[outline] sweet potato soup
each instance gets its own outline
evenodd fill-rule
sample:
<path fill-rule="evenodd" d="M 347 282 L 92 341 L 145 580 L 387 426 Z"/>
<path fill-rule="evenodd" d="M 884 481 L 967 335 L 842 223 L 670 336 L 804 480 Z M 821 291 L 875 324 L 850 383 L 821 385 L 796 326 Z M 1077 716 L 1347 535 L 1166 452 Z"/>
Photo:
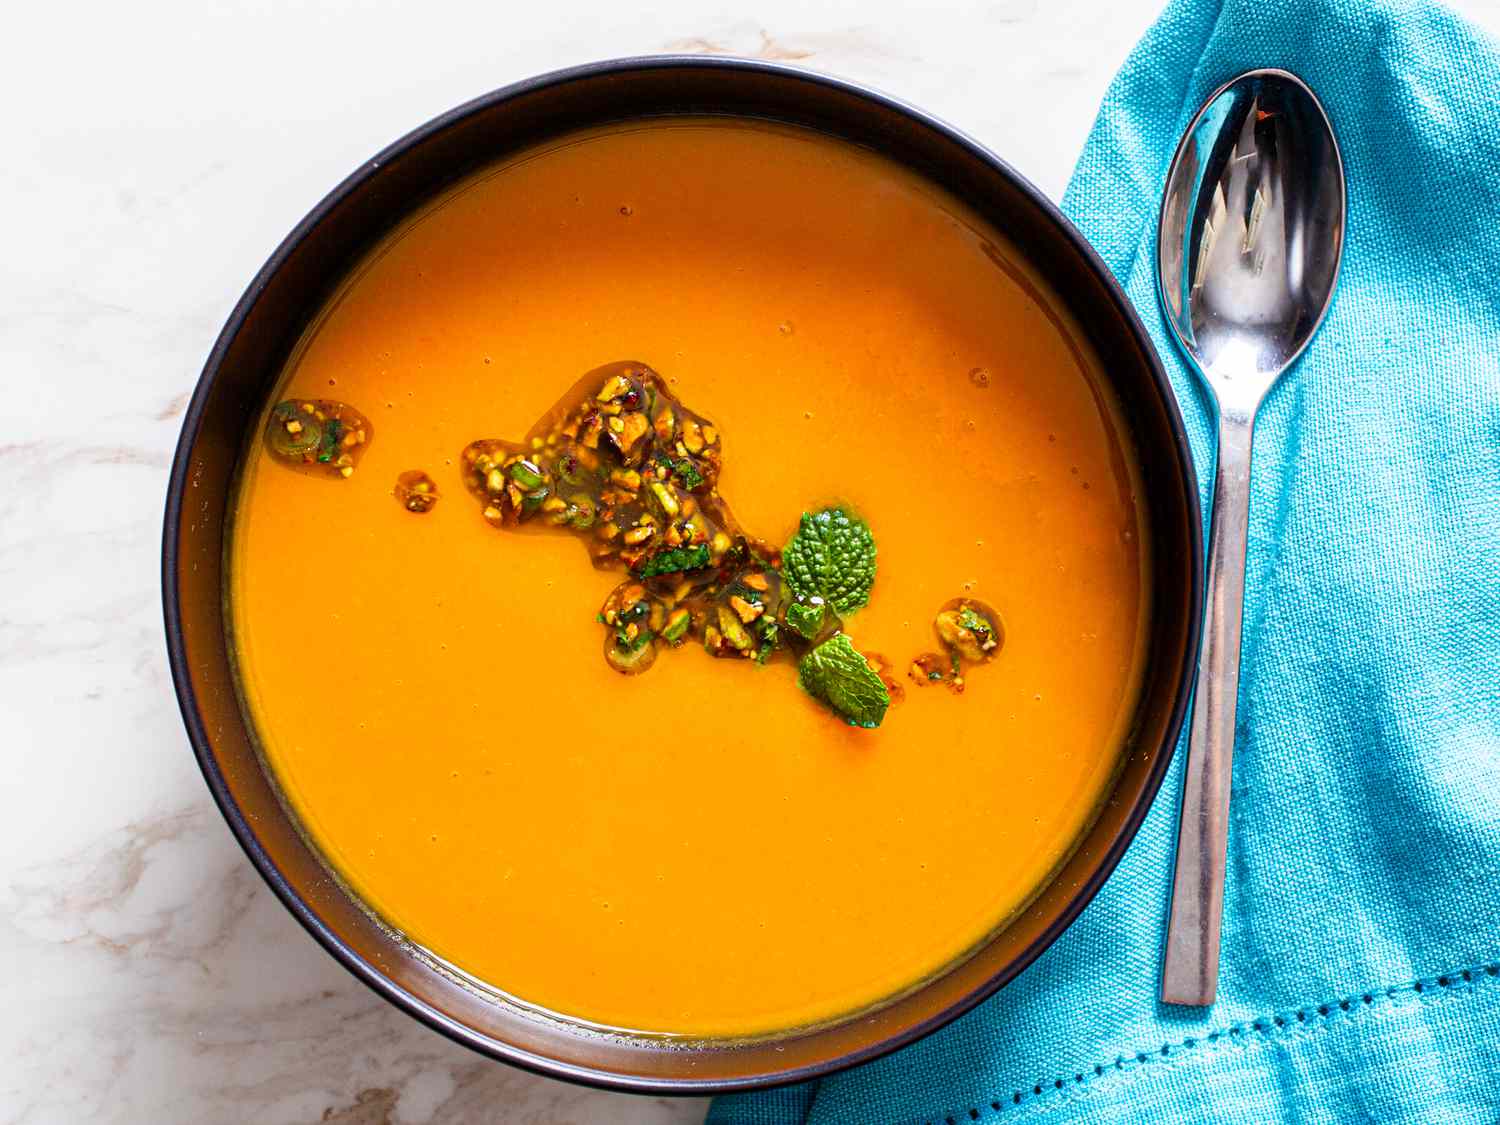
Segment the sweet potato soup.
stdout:
<path fill-rule="evenodd" d="M 580 133 L 484 171 L 410 219 L 362 263 L 301 340 L 244 461 L 232 542 L 230 612 L 244 701 L 268 763 L 310 839 L 370 910 L 436 958 L 522 1003 L 603 1026 L 693 1036 L 744 1036 L 832 1019 L 898 995 L 974 948 L 1038 894 L 1090 823 L 1121 761 L 1143 661 L 1147 558 L 1134 451 L 1099 364 L 1063 307 L 1003 236 L 941 190 L 876 155 L 807 131 L 735 120 L 681 119 Z"/>

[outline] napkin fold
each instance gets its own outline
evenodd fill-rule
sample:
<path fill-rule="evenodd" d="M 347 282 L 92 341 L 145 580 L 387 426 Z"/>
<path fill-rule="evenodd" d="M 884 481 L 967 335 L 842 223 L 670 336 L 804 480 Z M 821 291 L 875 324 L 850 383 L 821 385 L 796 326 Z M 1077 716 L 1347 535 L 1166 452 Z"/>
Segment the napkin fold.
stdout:
<path fill-rule="evenodd" d="M 971 1121 L 1186 1122 L 1500 1122 L 1500 47 L 1441 6 L 1392 0 L 1175 0 L 1141 42 L 1111 87 L 1062 204 L 1118 277 L 1154 335 L 1186 418 L 1207 506 L 1213 461 L 1212 414 L 1166 335 L 1153 292 L 1154 223 L 1167 165 L 1192 112 L 1216 86 L 1246 68 L 1280 66 L 1301 75 L 1323 99 L 1344 150 L 1350 207 L 1344 264 L 1334 307 L 1309 351 L 1263 404 L 1256 437 L 1241 680 L 1219 1001 L 1207 1012 L 1161 1006 L 1156 998 L 1185 750 L 1180 746 L 1169 780 L 1116 873 L 1078 921 L 1018 980 L 962 1020 L 894 1055 L 814 1084 L 717 1100 L 712 1125 L 957 1125 Z"/>

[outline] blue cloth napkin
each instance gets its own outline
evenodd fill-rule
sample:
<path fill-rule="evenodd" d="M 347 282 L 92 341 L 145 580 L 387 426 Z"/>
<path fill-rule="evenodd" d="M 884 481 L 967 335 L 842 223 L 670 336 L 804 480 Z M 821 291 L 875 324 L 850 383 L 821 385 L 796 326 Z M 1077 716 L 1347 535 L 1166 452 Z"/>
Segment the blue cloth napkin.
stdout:
<path fill-rule="evenodd" d="M 1256 437 L 1243 652 L 1219 1002 L 1208 1012 L 1162 1007 L 1156 999 L 1184 752 L 1122 864 L 1089 909 L 1041 959 L 1000 994 L 948 1028 L 892 1056 L 819 1083 L 716 1101 L 713 1125 L 964 1123 L 972 1121 L 1193 1122 L 1500 1122 L 1500 48 L 1458 17 L 1430 4 L 1333 0 L 1177 0 L 1144 38 L 1112 85 L 1063 204 L 1103 256 L 1152 330 L 1187 419 L 1207 505 L 1212 465 L 1211 414 L 1167 338 L 1152 290 L 1154 223 L 1165 172 L 1179 134 L 1205 95 L 1238 71 L 1280 66 L 1302 75 L 1324 100 L 1343 147 L 1351 203 L 1345 260 L 1334 308 L 1310 350 L 1263 406 Z"/>

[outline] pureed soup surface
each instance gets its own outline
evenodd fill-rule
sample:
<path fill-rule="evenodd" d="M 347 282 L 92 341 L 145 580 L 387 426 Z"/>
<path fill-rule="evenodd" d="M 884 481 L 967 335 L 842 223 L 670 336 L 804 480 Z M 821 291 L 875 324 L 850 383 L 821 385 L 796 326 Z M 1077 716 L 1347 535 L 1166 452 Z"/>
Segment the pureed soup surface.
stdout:
<path fill-rule="evenodd" d="M 386 240 L 323 312 L 294 357 L 276 398 L 341 399 L 370 417 L 375 433 L 353 477 L 319 479 L 273 462 L 257 440 L 244 470 L 233 538 L 230 606 L 243 692 L 266 756 L 307 832 L 350 886 L 387 922 L 439 957 L 522 1001 L 601 1025 L 695 1036 L 746 1035 L 834 1018 L 900 993 L 964 954 L 1034 898 L 1089 824 L 1120 762 L 1143 663 L 1146 563 L 1134 454 L 1098 365 L 1058 302 L 1002 237 L 937 188 L 875 155 L 810 132 L 747 121 L 687 119 L 581 133 L 468 180 Z M 846 623 L 859 647 L 888 655 L 907 689 L 875 731 L 850 727 L 798 689 L 794 666 L 711 659 L 695 645 L 663 654 L 645 675 L 620 676 L 602 661 L 596 610 L 623 575 L 596 570 L 573 536 L 491 530 L 461 483 L 459 452 L 477 437 L 519 438 L 585 371 L 621 358 L 647 362 L 723 435 L 721 491 L 746 529 L 779 546 L 804 512 L 838 501 L 868 522 L 880 552 L 871 603 Z M 908 661 L 934 645 L 933 613 L 966 593 L 998 609 L 1006 635 L 998 660 L 970 670 L 964 694 L 905 679 Z M 398 474 L 424 469 L 442 494 L 433 511 L 414 516 L 392 497 Z"/>

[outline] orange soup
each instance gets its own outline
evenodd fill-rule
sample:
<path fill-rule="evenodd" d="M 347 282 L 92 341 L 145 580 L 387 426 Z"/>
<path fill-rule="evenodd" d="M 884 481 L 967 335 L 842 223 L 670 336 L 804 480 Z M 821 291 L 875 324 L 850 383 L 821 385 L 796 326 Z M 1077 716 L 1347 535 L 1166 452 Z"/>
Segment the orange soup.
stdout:
<path fill-rule="evenodd" d="M 243 468 L 233 532 L 229 607 L 244 701 L 267 762 L 310 840 L 368 909 L 431 955 L 520 1002 L 600 1026 L 699 1037 L 751 1035 L 834 1019 L 892 998 L 965 955 L 1032 900 L 1087 829 L 1120 764 L 1144 658 L 1147 569 L 1135 455 L 1100 364 L 1057 299 L 1000 232 L 932 184 L 870 152 L 797 128 L 725 119 L 677 119 L 579 133 L 483 171 L 414 216 L 368 256 L 304 335 L 271 402 L 326 400 L 349 404 L 345 440 L 362 425 L 356 471 L 309 473 L 279 464 L 257 437 Z M 521 439 L 586 372 L 623 359 L 651 365 L 665 389 L 715 426 L 723 452 L 717 487 L 742 527 L 775 549 L 797 534 L 801 515 L 836 505 L 867 525 L 879 555 L 868 603 L 844 622 L 859 650 L 886 656 L 892 701 L 875 730 L 850 725 L 799 687 L 796 662 L 712 659 L 698 634 L 640 675 L 620 675 L 601 656 L 600 605 L 626 574 L 601 572 L 575 536 L 494 530 L 464 484 L 475 439 Z M 908 674 L 914 657 L 938 648 L 933 615 L 954 597 L 979 599 L 999 613 L 1005 640 L 994 659 L 965 668 L 962 693 Z"/>

